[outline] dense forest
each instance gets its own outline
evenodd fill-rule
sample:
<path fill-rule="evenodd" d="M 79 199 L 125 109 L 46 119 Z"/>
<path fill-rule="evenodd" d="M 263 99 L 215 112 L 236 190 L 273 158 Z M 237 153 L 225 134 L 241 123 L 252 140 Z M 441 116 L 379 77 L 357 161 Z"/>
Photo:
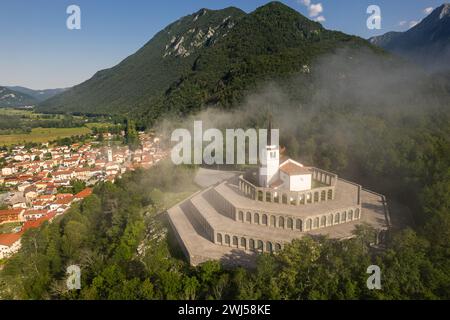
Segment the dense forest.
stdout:
<path fill-rule="evenodd" d="M 373 140 L 373 146 L 382 141 L 384 145 L 372 151 L 386 162 L 372 161 L 367 163 L 364 158 L 373 155 L 368 149 L 342 149 L 336 145 L 331 156 L 323 153 L 320 134 L 309 134 L 308 146 L 320 146 L 302 151 L 304 158 L 321 159 L 321 165 L 336 166 L 330 159 L 341 159 L 339 163 L 345 172 L 347 158 L 352 158 L 352 163 L 360 160 L 368 181 L 380 181 L 379 174 L 389 178 L 385 185 L 376 190 L 389 193 L 390 199 L 408 203 L 417 220 L 416 226 L 391 231 L 383 249 L 372 247 L 374 232 L 369 226 L 362 226 L 356 230 L 354 239 L 346 241 L 305 237 L 294 242 L 277 255 L 264 254 L 259 257 L 256 270 L 236 269 L 224 269 L 219 262 L 210 262 L 191 268 L 183 259 L 163 213 L 179 194 L 184 195 L 195 190 L 192 180 L 196 168 L 188 167 L 175 167 L 169 162 L 165 162 L 147 171 L 140 170 L 127 174 L 114 184 L 106 183 L 97 186 L 93 195 L 50 224 L 46 224 L 39 230 L 30 230 L 24 236 L 22 250 L 6 263 L 0 277 L 0 296 L 4 298 L 45 299 L 336 299 L 450 299 L 449 249 L 450 239 L 450 159 L 449 126 L 417 127 L 412 135 L 409 127 L 401 129 L 403 134 L 400 138 L 397 132 L 382 132 L 377 138 L 372 134 L 385 124 L 379 119 L 380 124 L 362 128 Z M 82 267 L 82 290 L 67 291 L 65 283 L 65 269 L 74 263 Z M 380 266 L 382 273 L 382 290 L 368 290 L 366 284 L 366 267 L 372 264 Z M 409 191 L 405 200 L 399 190 Z M 399 174 L 391 177 L 393 168 Z M 395 189 L 390 185 L 395 182 Z"/>

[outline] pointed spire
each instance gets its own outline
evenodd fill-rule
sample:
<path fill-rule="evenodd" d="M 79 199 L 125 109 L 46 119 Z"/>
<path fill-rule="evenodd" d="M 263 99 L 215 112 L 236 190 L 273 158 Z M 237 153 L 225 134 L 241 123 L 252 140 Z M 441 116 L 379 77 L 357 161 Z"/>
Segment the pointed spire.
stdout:
<path fill-rule="evenodd" d="M 272 145 L 271 136 L 273 135 L 271 134 L 272 128 L 272 115 L 269 111 L 268 118 L 268 131 L 267 135 L 268 133 L 267 140 L 268 141 L 267 144 L 268 146 Z"/>

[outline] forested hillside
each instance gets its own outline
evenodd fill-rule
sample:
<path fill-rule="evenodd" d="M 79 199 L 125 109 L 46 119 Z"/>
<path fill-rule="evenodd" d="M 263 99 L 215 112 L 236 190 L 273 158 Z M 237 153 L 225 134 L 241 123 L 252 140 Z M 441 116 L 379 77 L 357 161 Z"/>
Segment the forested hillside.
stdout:
<path fill-rule="evenodd" d="M 170 25 L 160 32 L 141 49 L 113 68 L 99 72 L 91 79 L 75 87 L 40 104 L 38 110 L 46 112 L 74 112 L 108 114 L 125 114 L 138 120 L 143 127 L 150 127 L 159 119 L 169 113 L 183 115 L 213 105 L 229 108 L 242 101 L 243 97 L 258 84 L 267 80 L 278 80 L 287 74 L 306 73 L 312 68 L 313 61 L 324 53 L 330 53 L 341 47 L 365 47 L 380 51 L 361 38 L 327 30 L 318 23 L 310 20 L 291 8 L 279 2 L 271 2 L 248 14 L 233 7 L 216 11 L 203 9 L 192 15 L 184 17 Z"/>

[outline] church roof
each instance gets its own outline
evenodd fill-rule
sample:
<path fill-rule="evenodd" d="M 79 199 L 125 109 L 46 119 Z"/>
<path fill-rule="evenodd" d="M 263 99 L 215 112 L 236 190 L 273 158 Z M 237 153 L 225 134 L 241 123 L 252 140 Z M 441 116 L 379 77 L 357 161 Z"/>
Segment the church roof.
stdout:
<path fill-rule="evenodd" d="M 306 167 L 303 167 L 295 163 L 289 162 L 287 162 L 280 167 L 280 171 L 281 171 L 291 176 L 296 175 L 300 175 L 311 174 L 311 172 L 310 168 Z"/>

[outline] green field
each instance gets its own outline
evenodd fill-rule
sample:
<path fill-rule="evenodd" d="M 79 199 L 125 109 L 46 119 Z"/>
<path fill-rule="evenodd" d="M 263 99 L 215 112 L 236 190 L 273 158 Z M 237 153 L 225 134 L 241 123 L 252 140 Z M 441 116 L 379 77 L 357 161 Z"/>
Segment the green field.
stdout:
<path fill-rule="evenodd" d="M 24 143 L 31 142 L 40 143 L 44 143 L 61 138 L 71 137 L 71 136 L 88 134 L 91 133 L 91 129 L 87 127 L 80 127 L 78 128 L 33 128 L 31 133 L 27 134 L 22 134 L 0 135 L 0 145 L 11 145 Z"/>

